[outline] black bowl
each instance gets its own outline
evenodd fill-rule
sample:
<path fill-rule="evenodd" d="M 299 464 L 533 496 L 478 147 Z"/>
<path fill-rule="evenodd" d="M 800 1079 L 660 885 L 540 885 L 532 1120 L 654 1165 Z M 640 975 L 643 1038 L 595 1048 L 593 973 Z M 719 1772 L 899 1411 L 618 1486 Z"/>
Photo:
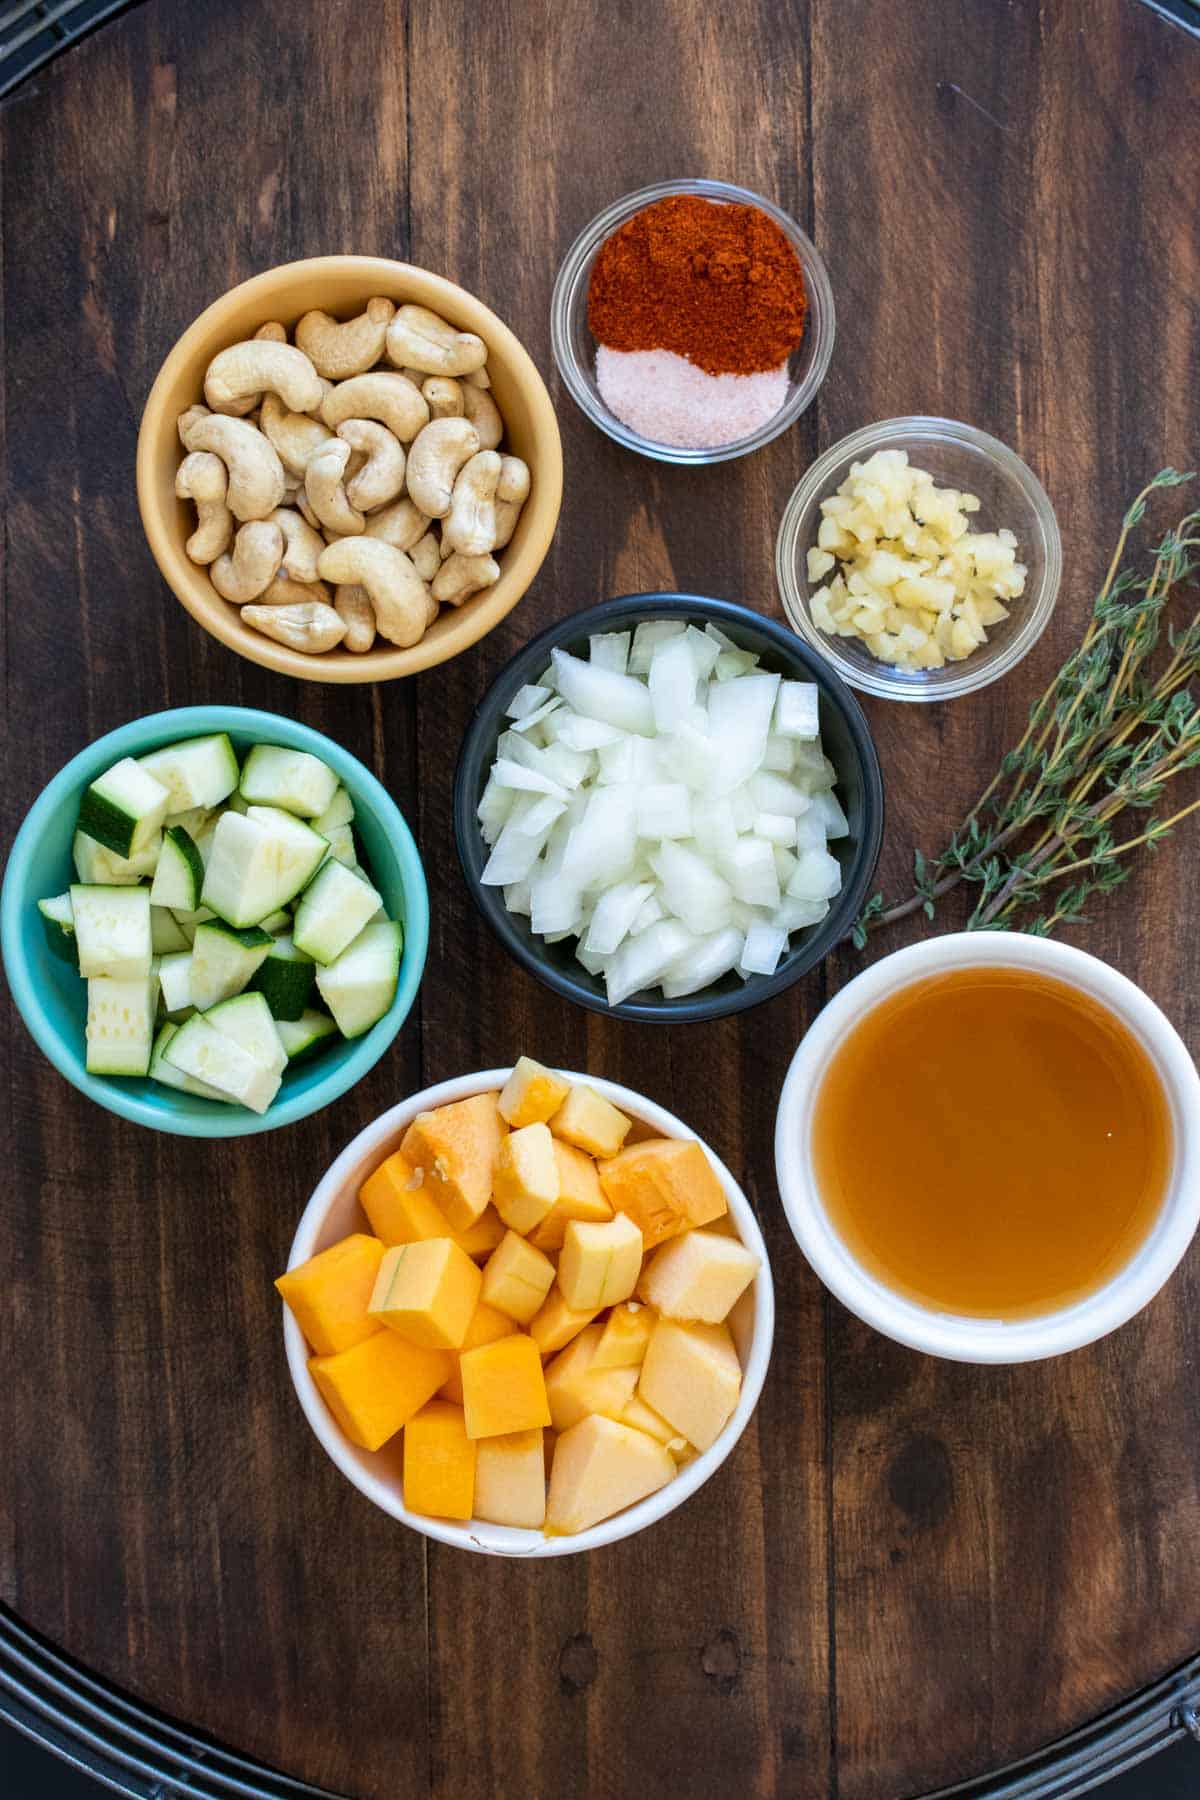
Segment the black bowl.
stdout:
<path fill-rule="evenodd" d="M 456 776 L 454 803 L 456 843 L 469 890 L 485 919 L 512 955 L 552 990 L 588 1008 L 620 1018 L 670 1023 L 710 1020 L 751 1007 L 783 991 L 811 969 L 848 934 L 865 901 L 883 839 L 884 799 L 879 763 L 864 714 L 847 685 L 786 626 L 735 603 L 679 593 L 649 593 L 619 597 L 560 621 L 530 641 L 506 666 L 481 701 L 465 734 Z M 682 618 L 700 626 L 711 621 L 735 643 L 758 654 L 767 670 L 818 684 L 823 748 L 837 770 L 837 791 L 850 824 L 850 836 L 830 843 L 843 868 L 843 887 L 822 924 L 793 934 L 793 945 L 772 975 L 743 978 L 732 972 L 701 993 L 676 999 L 635 997 L 610 1008 L 601 979 L 591 976 L 574 958 L 575 938 L 548 945 L 532 933 L 529 918 L 506 911 L 501 888 L 483 887 L 480 878 L 489 854 L 475 816 L 502 731 L 509 725 L 505 710 L 520 686 L 537 682 L 555 647 L 586 655 L 588 636 L 658 618 Z"/>

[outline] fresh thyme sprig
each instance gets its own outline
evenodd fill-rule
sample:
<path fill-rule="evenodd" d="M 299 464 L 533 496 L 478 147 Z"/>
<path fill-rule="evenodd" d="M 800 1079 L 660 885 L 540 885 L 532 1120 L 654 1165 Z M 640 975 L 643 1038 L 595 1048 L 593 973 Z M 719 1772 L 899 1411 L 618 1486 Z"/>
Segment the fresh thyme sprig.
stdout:
<path fill-rule="evenodd" d="M 1157 544 L 1148 576 L 1122 567 L 1130 534 L 1144 521 L 1148 499 L 1158 490 L 1179 486 L 1193 477 L 1167 467 L 1154 478 L 1130 506 L 1083 639 L 1030 711 L 1029 723 L 942 852 L 931 860 L 916 850 L 912 894 L 889 905 L 879 892 L 864 907 L 851 935 L 860 949 L 870 933 L 919 912 L 932 919 L 941 900 L 964 881 L 978 888 L 967 929 L 1021 929 L 1040 935 L 1084 920 L 1087 902 L 1120 886 L 1131 871 L 1127 859 L 1137 849 L 1152 850 L 1200 805 L 1195 797 L 1162 818 L 1154 812 L 1174 779 L 1200 766 L 1200 706 L 1189 685 L 1200 673 L 1200 611 L 1180 628 L 1166 617 L 1174 594 L 1200 569 L 1200 510 L 1188 514 Z M 1149 815 L 1134 834 L 1118 840 L 1119 821 L 1131 809 Z M 1166 654 L 1156 672 L 1150 665 L 1165 628 Z"/>

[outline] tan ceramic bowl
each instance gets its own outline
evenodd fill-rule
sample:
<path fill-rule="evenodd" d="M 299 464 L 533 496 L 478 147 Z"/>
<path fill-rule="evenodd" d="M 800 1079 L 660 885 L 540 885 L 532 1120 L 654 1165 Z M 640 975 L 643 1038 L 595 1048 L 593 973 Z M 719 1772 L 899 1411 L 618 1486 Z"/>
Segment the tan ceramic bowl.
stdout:
<path fill-rule="evenodd" d="M 250 660 L 301 679 L 361 684 L 406 676 L 449 660 L 487 634 L 522 598 L 542 564 L 558 521 L 562 486 L 561 440 L 550 397 L 536 366 L 510 329 L 475 297 L 449 281 L 411 265 L 382 258 L 337 255 L 279 266 L 238 285 L 208 307 L 177 341 L 156 377 L 142 417 L 137 450 L 137 491 L 143 526 L 159 569 L 176 596 L 207 631 Z M 218 350 L 248 337 L 267 320 L 279 320 L 290 330 L 303 313 L 317 307 L 343 318 L 360 311 L 372 295 L 428 306 L 457 327 L 477 333 L 488 344 L 492 389 L 506 425 L 505 445 L 531 467 L 531 492 L 510 545 L 500 555 L 500 581 L 457 609 L 445 607 L 419 644 L 405 650 L 385 645 L 358 656 L 339 648 L 316 657 L 296 652 L 243 625 L 237 608 L 217 595 L 204 568 L 189 561 L 183 546 L 194 525 L 193 509 L 174 495 L 175 475 L 183 454 L 176 427 L 178 415 L 201 398 L 205 371 Z"/>

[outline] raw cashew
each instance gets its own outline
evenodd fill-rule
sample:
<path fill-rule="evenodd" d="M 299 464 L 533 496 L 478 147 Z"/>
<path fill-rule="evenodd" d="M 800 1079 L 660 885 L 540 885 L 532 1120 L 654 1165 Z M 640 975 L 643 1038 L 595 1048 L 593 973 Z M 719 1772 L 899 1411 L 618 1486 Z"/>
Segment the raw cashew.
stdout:
<path fill-rule="evenodd" d="M 438 376 L 428 376 L 421 383 L 421 391 L 428 404 L 432 418 L 462 416 L 465 412 L 463 389 L 458 380 L 452 377 Z"/>
<path fill-rule="evenodd" d="M 326 545 L 321 533 L 312 527 L 297 510 L 278 508 L 271 515 L 272 521 L 278 525 L 283 535 L 284 546 L 278 571 L 292 582 L 311 583 L 318 581 L 317 562 Z"/>
<path fill-rule="evenodd" d="M 258 341 L 268 341 L 278 343 L 288 343 L 286 328 L 279 321 L 267 321 L 254 332 L 254 339 Z"/>
<path fill-rule="evenodd" d="M 452 493 L 451 506 L 442 529 L 443 543 L 465 556 L 485 556 L 495 545 L 497 526 L 495 507 L 495 493 L 502 466 L 501 456 L 494 450 L 483 450 L 469 459 L 458 474 Z"/>
<path fill-rule="evenodd" d="M 427 533 L 430 519 L 418 509 L 411 499 L 404 497 L 372 514 L 367 520 L 363 535 L 380 539 L 403 551 L 408 551 Z"/>
<path fill-rule="evenodd" d="M 365 514 L 395 499 L 404 489 L 406 456 L 401 443 L 386 426 L 374 420 L 352 418 L 345 421 L 338 427 L 337 436 L 366 458 L 361 469 L 348 476 L 345 492 L 351 504 Z"/>
<path fill-rule="evenodd" d="M 459 469 L 480 450 L 478 433 L 466 418 L 450 417 L 432 421 L 419 433 L 409 452 L 407 475 L 408 492 L 418 507 L 431 518 L 443 518 L 450 512 L 453 489 Z"/>
<path fill-rule="evenodd" d="M 360 654 L 372 649 L 376 634 L 375 612 L 365 588 L 357 584 L 342 584 L 337 589 L 333 607 L 346 626 L 344 646 L 348 651 Z"/>
<path fill-rule="evenodd" d="M 352 453 L 352 445 L 334 437 L 310 457 L 305 469 L 305 491 L 309 503 L 322 525 L 340 534 L 348 535 L 361 534 L 365 520 L 362 513 L 350 505 L 345 492 L 344 479 Z"/>
<path fill-rule="evenodd" d="M 194 501 L 197 513 L 197 528 L 188 539 L 184 549 L 190 559 L 201 565 L 210 564 L 228 548 L 233 536 L 233 518 L 226 501 L 228 478 L 224 463 L 212 452 L 198 451 L 186 455 L 177 472 L 175 487 L 177 496 Z"/>
<path fill-rule="evenodd" d="M 243 524 L 236 534 L 232 552 L 221 556 L 211 565 L 210 574 L 214 588 L 225 599 L 239 605 L 253 600 L 267 588 L 276 574 L 283 551 L 283 535 L 278 525 L 268 519 Z"/>
<path fill-rule="evenodd" d="M 418 388 L 402 374 L 376 369 L 337 384 L 325 397 L 320 407 L 320 416 L 333 431 L 349 418 L 375 419 L 386 425 L 402 443 L 409 443 L 428 421 L 429 409 Z"/>
<path fill-rule="evenodd" d="M 500 573 L 499 566 L 490 555 L 466 555 L 455 552 L 443 563 L 432 584 L 432 593 L 436 601 L 456 606 L 460 605 L 473 594 L 496 583 Z"/>
<path fill-rule="evenodd" d="M 507 546 L 513 536 L 522 508 L 530 490 L 531 480 L 528 465 L 520 458 L 504 454 L 501 458 L 501 471 L 496 490 L 496 512 L 497 534 L 493 550 Z"/>
<path fill-rule="evenodd" d="M 492 396 L 487 390 L 466 384 L 462 389 L 465 416 L 473 423 L 479 435 L 481 447 L 484 451 L 496 449 L 503 438 L 504 428 L 502 416 Z"/>
<path fill-rule="evenodd" d="M 253 339 L 229 347 L 216 355 L 210 364 L 205 379 L 204 390 L 206 403 L 216 411 L 244 410 L 240 404 L 248 396 L 254 405 L 263 391 L 277 393 L 292 411 L 302 412 L 314 411 L 322 402 L 322 388 L 315 368 L 304 352 L 289 344 Z"/>
<path fill-rule="evenodd" d="M 462 378 L 469 384 L 480 388 L 487 389 L 492 385 L 485 365 L 469 372 Z"/>
<path fill-rule="evenodd" d="M 383 355 L 387 327 L 395 313 L 394 303 L 383 297 L 372 297 L 361 315 L 340 323 L 329 314 L 318 310 L 307 312 L 295 327 L 295 343 L 308 355 L 320 375 L 335 380 L 341 380 L 369 370 Z"/>
<path fill-rule="evenodd" d="M 425 582 L 431 583 L 438 572 L 442 561 L 438 539 L 432 531 L 427 531 L 408 552 L 411 560 L 418 573 Z"/>
<path fill-rule="evenodd" d="M 280 572 L 257 599 L 260 605 L 280 606 L 302 604 L 315 601 L 322 601 L 328 604 L 332 603 L 331 591 L 327 585 L 319 580 L 303 583 Z"/>
<path fill-rule="evenodd" d="M 210 409 L 198 403 L 190 407 L 180 414 L 176 424 L 180 440 L 186 450 L 188 446 L 188 435 L 195 426 L 200 421 L 211 416 Z"/>
<path fill-rule="evenodd" d="M 242 608 L 241 617 L 246 624 L 279 643 L 308 654 L 321 654 L 336 647 L 345 635 L 347 627 L 333 608 L 322 602 L 308 602 L 286 606 L 249 605 Z"/>
<path fill-rule="evenodd" d="M 295 497 L 295 507 L 314 530 L 325 531 L 309 502 L 302 482 Z"/>
<path fill-rule="evenodd" d="M 227 503 L 238 520 L 264 520 L 279 505 L 283 497 L 285 482 L 283 466 L 275 450 L 263 433 L 243 419 L 212 413 L 192 419 L 184 436 L 184 446 L 188 451 L 207 450 L 219 456 L 228 470 Z"/>
<path fill-rule="evenodd" d="M 307 414 L 290 411 L 276 394 L 268 393 L 263 396 L 260 421 L 260 427 L 277 452 L 287 473 L 301 480 L 309 456 L 323 444 L 330 440 L 332 433 L 320 420 Z"/>
<path fill-rule="evenodd" d="M 409 366 L 429 373 L 450 376 L 464 375 L 482 366 L 487 356 L 487 346 L 476 334 L 457 331 L 437 314 L 422 306 L 402 305 L 387 329 L 386 347 L 389 359 L 398 366 Z"/>
<path fill-rule="evenodd" d="M 370 596 L 378 633 L 392 643 L 406 648 L 421 640 L 429 620 L 431 593 L 406 554 L 377 539 L 360 536 L 347 538 L 327 548 L 319 561 L 320 577 L 336 584 L 360 584 Z"/>

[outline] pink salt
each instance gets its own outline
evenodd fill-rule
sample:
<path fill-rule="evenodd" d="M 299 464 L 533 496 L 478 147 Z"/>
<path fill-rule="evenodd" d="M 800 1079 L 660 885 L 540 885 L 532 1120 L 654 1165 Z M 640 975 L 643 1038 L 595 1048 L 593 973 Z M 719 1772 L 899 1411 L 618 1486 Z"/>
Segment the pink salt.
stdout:
<path fill-rule="evenodd" d="M 643 438 L 673 447 L 695 449 L 717 448 L 755 433 L 779 411 L 787 397 L 789 378 L 787 363 L 768 371 L 746 375 L 726 374 L 714 376 L 674 353 L 661 349 L 627 352 L 600 345 L 596 357 L 596 380 L 603 402 L 619 420 Z"/>

